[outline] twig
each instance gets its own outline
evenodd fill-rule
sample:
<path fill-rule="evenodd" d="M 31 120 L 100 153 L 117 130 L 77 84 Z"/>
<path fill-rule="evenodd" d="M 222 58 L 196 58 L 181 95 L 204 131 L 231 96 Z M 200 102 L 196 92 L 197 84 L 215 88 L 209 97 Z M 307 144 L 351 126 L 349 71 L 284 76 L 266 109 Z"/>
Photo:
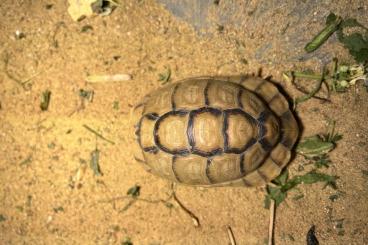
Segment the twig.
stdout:
<path fill-rule="evenodd" d="M 303 72 L 296 71 L 292 71 L 291 74 L 292 77 L 297 78 L 303 78 L 307 79 L 320 80 L 322 79 L 322 75 L 311 73 L 311 74 Z"/>
<path fill-rule="evenodd" d="M 104 140 L 113 145 L 116 143 L 106 138 L 102 135 L 93 129 L 88 126 L 84 124 L 83 123 L 83 127 L 84 127 L 88 130 L 93 133 L 98 137 Z"/>
<path fill-rule="evenodd" d="M 292 83 L 298 91 L 304 94 L 308 95 L 310 93 L 307 90 L 299 86 L 294 82 L 292 82 Z M 329 103 L 332 101 L 328 98 L 324 98 L 319 96 L 314 95 L 313 97 L 312 95 L 312 98 L 326 102 L 330 102 Z M 328 86 L 327 87 L 328 89 Z"/>
<path fill-rule="evenodd" d="M 92 150 L 91 154 L 90 167 L 92 169 L 95 176 L 101 176 L 103 175 L 100 169 L 99 160 L 100 151 L 97 149 L 97 145 L 96 148 L 93 152 Z"/>
<path fill-rule="evenodd" d="M 165 204 L 169 204 L 170 199 L 174 199 L 181 209 L 190 216 L 193 222 L 195 227 L 200 227 L 200 223 L 198 218 L 187 208 L 185 207 L 177 197 L 175 193 L 174 187 L 174 183 L 171 183 L 171 187 L 170 188 L 171 192 L 169 196 L 165 199 L 151 200 L 138 197 L 128 196 L 122 196 L 116 197 L 106 200 L 101 200 L 97 202 L 100 203 L 113 203 L 113 207 L 115 211 L 115 201 L 128 199 L 129 201 L 123 208 L 118 211 L 121 212 L 125 211 L 131 207 L 136 201 L 140 201 L 152 204 L 162 203 Z"/>
<path fill-rule="evenodd" d="M 98 201 L 98 203 L 113 203 L 113 208 L 115 211 L 115 201 L 124 200 L 128 199 L 129 201 L 123 208 L 118 211 L 119 212 L 123 212 L 127 210 L 136 202 L 143 202 L 151 204 L 157 204 L 159 203 L 168 204 L 169 202 L 173 197 L 173 195 L 171 194 L 165 199 L 161 199 L 153 200 L 137 197 L 129 196 L 131 195 L 126 196 L 122 196 L 111 198 L 112 199 L 102 200 Z"/>
<path fill-rule="evenodd" d="M 96 83 L 113 82 L 119 82 L 132 80 L 132 76 L 129 74 L 114 74 L 112 75 L 91 75 L 86 77 L 86 81 L 90 83 Z"/>
<path fill-rule="evenodd" d="M 322 72 L 322 76 L 321 74 L 320 79 L 316 86 L 309 94 L 299 97 L 295 99 L 294 108 L 295 110 L 296 105 L 305 101 L 313 97 L 320 89 L 324 80 L 325 74 L 325 67 L 324 67 Z"/>
<path fill-rule="evenodd" d="M 131 197 L 134 198 L 127 203 L 129 204 L 126 204 L 123 208 L 119 210 L 119 213 L 121 213 L 129 209 L 137 200 L 138 199 Z"/>
<path fill-rule="evenodd" d="M 228 226 L 227 229 L 227 231 L 230 242 L 231 245 L 236 245 L 236 243 L 234 235 L 230 226 Z"/>
<path fill-rule="evenodd" d="M 333 58 L 333 67 L 332 72 L 333 70 L 333 74 L 332 78 L 333 78 L 332 85 L 332 89 L 335 93 L 336 91 L 336 82 L 337 78 L 338 64 L 338 60 L 337 58 Z"/>
<path fill-rule="evenodd" d="M 320 75 L 316 74 L 312 74 L 301 72 L 295 71 L 291 71 L 289 72 L 284 72 L 283 75 L 285 80 L 289 82 L 300 92 L 304 94 L 309 94 L 309 91 L 308 91 L 304 88 L 300 86 L 296 83 L 296 78 L 302 78 L 309 79 L 318 80 L 322 77 Z M 312 97 L 319 100 L 326 102 L 331 102 L 331 100 L 329 98 L 329 90 L 327 82 L 325 82 L 328 91 L 328 95 L 327 98 L 320 97 L 316 95 L 313 95 Z"/>
<path fill-rule="evenodd" d="M 273 245 L 274 243 L 273 237 L 274 231 L 274 223 L 275 213 L 276 209 L 275 202 L 272 198 L 271 200 L 270 207 L 270 213 L 269 228 L 268 241 L 268 245 Z"/>
<path fill-rule="evenodd" d="M 183 205 L 177 197 L 174 191 L 173 193 L 173 197 L 174 199 L 182 209 L 184 211 L 191 217 L 195 227 L 200 227 L 200 223 L 198 218 L 187 208 Z"/>

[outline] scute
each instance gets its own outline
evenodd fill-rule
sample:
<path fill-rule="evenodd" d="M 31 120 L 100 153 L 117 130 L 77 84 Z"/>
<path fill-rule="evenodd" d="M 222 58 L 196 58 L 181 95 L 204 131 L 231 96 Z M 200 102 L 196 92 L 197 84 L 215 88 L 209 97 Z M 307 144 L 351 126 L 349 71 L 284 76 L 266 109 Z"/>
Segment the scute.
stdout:
<path fill-rule="evenodd" d="M 178 110 L 194 110 L 205 106 L 205 98 L 204 94 L 208 81 L 206 80 L 197 80 L 193 79 L 188 81 L 184 83 L 178 84 L 175 88 L 172 98 L 173 109 Z"/>
<path fill-rule="evenodd" d="M 265 132 L 264 137 L 271 146 L 274 146 L 279 140 L 280 129 L 280 125 L 277 119 L 273 114 L 269 113 L 267 117 L 264 122 Z"/>
<path fill-rule="evenodd" d="M 200 155 L 207 156 L 212 155 L 214 152 L 221 151 L 224 143 L 224 138 L 222 132 L 223 125 L 223 120 L 220 111 L 213 109 L 198 109 L 200 110 L 195 110 L 190 113 L 189 126 L 188 124 L 187 134 L 192 151 Z"/>
<path fill-rule="evenodd" d="M 175 86 L 171 85 L 161 89 L 151 94 L 147 99 L 148 102 L 145 103 L 144 114 L 150 114 L 154 113 L 160 115 L 172 110 L 172 106 L 171 97 L 175 89 Z"/>
<path fill-rule="evenodd" d="M 188 152 L 189 150 L 187 137 L 182 137 L 186 134 L 189 114 L 188 112 L 175 111 L 171 111 L 162 116 L 155 124 L 153 132 L 154 132 L 154 139 L 155 143 L 160 149 L 173 154 L 177 154 L 181 152 Z"/>
<path fill-rule="evenodd" d="M 240 96 L 240 98 L 241 108 L 253 117 L 255 118 L 259 118 L 259 117 L 263 111 L 265 111 L 266 108 L 263 102 L 253 93 L 249 91 L 245 90 L 243 90 Z"/>
<path fill-rule="evenodd" d="M 257 142 L 251 146 L 243 155 L 243 161 L 244 171 L 247 173 L 249 173 L 253 171 L 259 167 L 267 156 L 267 151 L 266 153 L 262 146 L 259 142 Z"/>
<path fill-rule="evenodd" d="M 241 88 L 239 85 L 232 83 L 224 83 L 220 81 L 213 81 L 209 83 L 208 82 L 205 93 L 206 103 L 209 106 L 222 109 L 223 110 L 237 108 L 239 107 L 239 102 L 238 98 Z"/>
<path fill-rule="evenodd" d="M 187 156 L 180 156 L 174 157 L 172 164 L 175 175 L 178 181 L 181 183 L 193 185 L 199 184 L 202 185 L 208 185 L 212 183 L 207 176 L 206 170 L 207 168 L 207 159 L 203 157 L 195 155 L 189 155 Z"/>
<path fill-rule="evenodd" d="M 231 111 L 234 113 L 226 113 L 226 129 L 225 131 L 226 135 L 225 139 L 227 144 L 226 143 L 227 148 L 225 151 L 229 152 L 240 153 L 247 149 L 251 141 L 256 139 L 258 135 L 258 128 L 256 124 L 256 120 L 244 113 L 238 113 L 243 111 Z"/>
<path fill-rule="evenodd" d="M 198 77 L 185 80 L 165 87 L 146 96 L 136 108 L 137 119 L 135 124 L 137 140 L 141 149 L 143 157 L 135 158 L 141 162 L 147 170 L 166 179 L 189 185 L 214 186 L 252 186 L 264 184 L 276 177 L 290 160 L 292 148 L 298 138 L 298 126 L 294 116 L 290 110 L 286 99 L 273 84 L 262 79 L 249 76 L 239 76 L 235 77 Z"/>
<path fill-rule="evenodd" d="M 237 154 L 224 154 L 219 156 L 216 156 L 209 160 L 207 171 L 207 175 L 211 183 L 211 184 L 220 183 L 231 180 L 235 180 L 244 176 L 244 168 L 243 170 L 241 155 Z"/>
<path fill-rule="evenodd" d="M 169 154 L 162 151 L 158 151 L 160 152 L 152 153 L 148 152 L 144 152 L 145 163 L 144 165 L 146 169 L 150 169 L 150 172 L 172 181 L 177 181 L 177 179 L 174 172 L 172 167 L 171 164 L 167 164 L 172 162 L 173 156 Z"/>

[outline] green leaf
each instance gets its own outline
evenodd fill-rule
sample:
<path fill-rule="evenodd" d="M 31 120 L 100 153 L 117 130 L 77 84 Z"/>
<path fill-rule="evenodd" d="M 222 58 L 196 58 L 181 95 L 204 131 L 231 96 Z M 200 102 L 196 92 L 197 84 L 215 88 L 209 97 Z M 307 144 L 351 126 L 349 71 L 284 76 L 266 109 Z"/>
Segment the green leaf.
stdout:
<path fill-rule="evenodd" d="M 332 194 L 334 195 L 330 195 L 329 198 L 332 202 L 335 202 L 339 197 L 339 195 L 337 194 Z"/>
<path fill-rule="evenodd" d="M 280 175 L 273 180 L 274 183 L 278 185 L 284 185 L 286 182 L 288 178 L 288 171 L 285 169 Z"/>
<path fill-rule="evenodd" d="M 322 137 L 324 140 L 324 141 L 332 143 L 335 145 L 337 141 L 341 140 L 343 137 L 342 135 L 335 132 L 336 121 L 332 120 L 328 122 L 328 128 L 327 133 L 323 134 Z"/>
<path fill-rule="evenodd" d="M 350 35 L 345 37 L 343 42 L 348 49 L 351 50 L 355 51 L 359 51 L 363 49 L 368 48 L 368 41 L 364 39 L 363 35 L 360 33 L 354 33 Z"/>
<path fill-rule="evenodd" d="M 47 90 L 46 90 L 42 93 L 40 107 L 42 111 L 46 111 L 48 109 L 50 101 L 51 95 L 51 91 Z"/>
<path fill-rule="evenodd" d="M 267 193 L 265 198 L 264 203 L 265 208 L 269 208 L 271 198 L 275 203 L 276 207 L 285 200 L 287 196 L 287 192 L 295 187 L 300 184 L 312 184 L 318 182 L 325 182 L 326 184 L 336 188 L 336 181 L 337 177 L 317 172 L 313 170 L 303 175 L 299 176 L 295 176 L 291 179 L 287 181 L 287 175 L 284 173 L 278 177 L 282 176 L 281 179 L 285 180 L 284 184 L 277 186 L 273 186 L 267 185 L 266 189 Z M 298 199 L 303 197 L 303 195 L 299 195 Z M 281 183 L 279 178 L 278 182 Z"/>
<path fill-rule="evenodd" d="M 364 177 L 368 177 L 368 170 L 361 170 Z"/>
<path fill-rule="evenodd" d="M 295 195 L 297 196 L 293 197 L 293 200 L 299 200 L 303 198 L 304 198 L 304 194 L 298 194 L 300 195 Z"/>
<path fill-rule="evenodd" d="M 94 92 L 93 90 L 89 90 L 81 89 L 80 88 L 79 93 L 80 98 L 85 99 L 91 102 L 93 100 Z"/>
<path fill-rule="evenodd" d="M 364 36 L 360 33 L 354 33 L 350 35 L 346 36 L 343 33 L 341 29 L 337 33 L 339 41 L 344 44 L 345 48 L 346 48 L 350 51 L 349 52 L 354 58 L 357 62 L 363 63 L 367 61 L 368 61 L 368 37 Z"/>
<path fill-rule="evenodd" d="M 341 25 L 342 28 L 349 27 L 360 27 L 367 30 L 367 28 L 356 20 L 357 19 L 350 18 L 343 20 L 343 21 Z"/>
<path fill-rule="evenodd" d="M 335 143 L 343 138 L 343 135 L 339 134 L 335 134 L 331 136 L 330 141 L 330 142 Z"/>
<path fill-rule="evenodd" d="M 339 16 L 335 16 L 335 18 L 330 14 L 327 19 L 326 23 L 327 23 L 325 27 L 304 47 L 305 51 L 309 53 L 314 51 L 320 47 L 334 32 L 338 30 L 340 25 L 343 19 Z"/>
<path fill-rule="evenodd" d="M 171 208 L 170 209 L 175 207 L 172 203 L 168 202 L 166 202 L 164 203 L 167 208 Z"/>
<path fill-rule="evenodd" d="M 122 241 L 121 244 L 122 245 L 133 245 L 133 243 L 132 243 L 130 238 L 128 237 L 124 240 L 126 241 Z"/>
<path fill-rule="evenodd" d="M 53 209 L 55 213 L 64 212 L 64 208 L 61 206 L 54 208 Z"/>
<path fill-rule="evenodd" d="M 285 184 L 281 189 L 284 193 L 285 192 L 291 189 L 300 184 L 312 184 L 318 182 L 326 182 L 327 185 L 336 186 L 336 181 L 337 177 L 317 172 L 318 171 L 313 170 L 302 176 L 296 176 L 294 177 Z"/>
<path fill-rule="evenodd" d="M 283 192 L 280 187 L 276 187 L 268 186 L 267 187 L 268 194 L 271 200 L 272 198 L 275 202 L 276 207 L 283 201 L 284 201 L 287 195 L 286 192 Z"/>
<path fill-rule="evenodd" d="M 99 157 L 100 151 L 97 149 L 95 149 L 95 150 L 91 152 L 90 168 L 93 170 L 95 176 L 102 176 L 102 173 L 100 169 L 99 162 Z"/>
<path fill-rule="evenodd" d="M 167 84 L 165 83 L 169 82 L 169 81 L 171 77 L 171 71 L 170 67 L 168 67 L 165 73 L 161 73 L 160 72 L 158 81 L 162 81 L 162 84 Z"/>
<path fill-rule="evenodd" d="M 317 157 L 313 158 L 315 167 L 317 168 L 321 168 L 323 167 L 328 168 L 331 163 L 331 162 L 327 154 L 324 154 L 324 155 Z"/>
<path fill-rule="evenodd" d="M 113 104 L 113 109 L 115 110 L 119 110 L 119 101 L 114 101 Z"/>
<path fill-rule="evenodd" d="M 327 17 L 326 20 L 326 25 L 328 25 L 336 21 L 337 17 L 334 13 L 331 12 Z"/>
<path fill-rule="evenodd" d="M 264 208 L 269 209 L 271 204 L 271 197 L 269 195 L 265 195 L 264 206 Z"/>
<path fill-rule="evenodd" d="M 6 221 L 6 217 L 4 215 L 0 214 L 0 222 L 2 222 Z"/>
<path fill-rule="evenodd" d="M 142 188 L 138 185 L 134 185 L 134 186 L 130 188 L 127 192 L 127 195 L 129 195 L 133 197 L 138 197 L 140 194 L 140 188 Z"/>
<path fill-rule="evenodd" d="M 27 165 L 29 165 L 32 161 L 32 155 L 29 155 L 28 157 L 19 163 L 20 166 Z"/>

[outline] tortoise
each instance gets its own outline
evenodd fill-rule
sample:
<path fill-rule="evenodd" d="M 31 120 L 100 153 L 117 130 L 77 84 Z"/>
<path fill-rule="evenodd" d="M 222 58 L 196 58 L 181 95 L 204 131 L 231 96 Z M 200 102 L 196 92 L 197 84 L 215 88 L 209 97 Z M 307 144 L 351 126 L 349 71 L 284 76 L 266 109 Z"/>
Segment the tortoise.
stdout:
<path fill-rule="evenodd" d="M 172 181 L 188 185 L 201 186 L 258 186 L 266 183 L 277 177 L 290 160 L 291 156 L 291 151 L 297 139 L 299 130 L 298 125 L 286 99 L 274 84 L 259 77 L 244 75 L 240 76 L 192 77 L 169 85 L 146 95 L 134 109 L 135 118 L 135 136 L 139 152 L 135 157 L 137 161 L 141 163 L 147 171 Z"/>

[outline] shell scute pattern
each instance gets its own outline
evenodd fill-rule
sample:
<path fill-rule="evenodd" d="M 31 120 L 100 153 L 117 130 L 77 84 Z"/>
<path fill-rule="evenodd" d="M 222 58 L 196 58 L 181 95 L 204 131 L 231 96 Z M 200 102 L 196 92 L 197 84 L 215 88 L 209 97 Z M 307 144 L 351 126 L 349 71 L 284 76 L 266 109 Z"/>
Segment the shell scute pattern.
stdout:
<path fill-rule="evenodd" d="M 189 79 L 170 85 L 147 96 L 141 104 L 143 108 L 139 111 L 136 134 L 139 145 L 142 150 L 145 167 L 154 173 L 168 179 L 189 185 L 218 186 L 230 185 L 235 186 L 251 186 L 261 184 L 271 180 L 277 176 L 290 159 L 290 151 L 295 142 L 298 135 L 298 128 L 294 117 L 288 108 L 287 102 L 275 86 L 264 80 L 252 77 L 241 77 L 237 79 L 232 78 L 228 79 L 212 77 L 201 77 Z"/>

